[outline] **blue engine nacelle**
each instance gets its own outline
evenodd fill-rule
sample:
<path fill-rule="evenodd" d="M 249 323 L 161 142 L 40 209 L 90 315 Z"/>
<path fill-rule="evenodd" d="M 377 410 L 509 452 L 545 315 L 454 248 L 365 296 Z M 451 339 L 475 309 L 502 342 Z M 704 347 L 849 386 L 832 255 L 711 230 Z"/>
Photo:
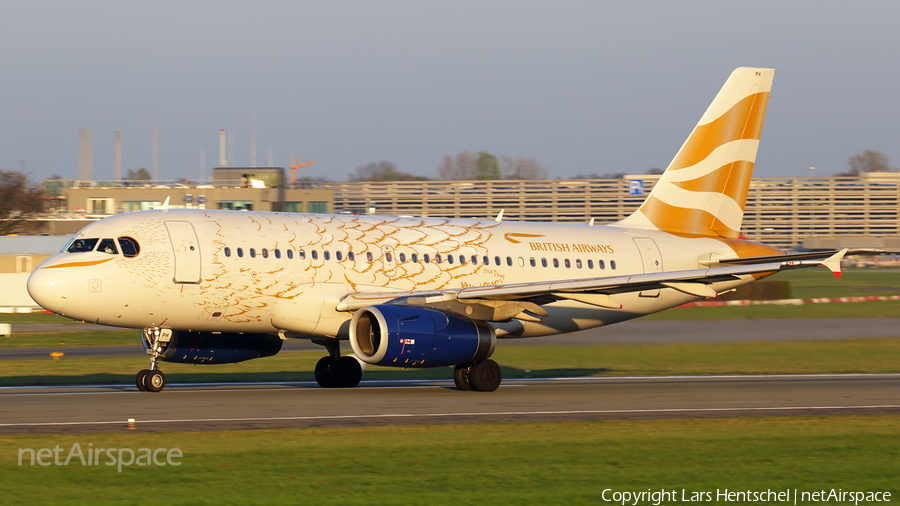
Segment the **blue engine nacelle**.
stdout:
<path fill-rule="evenodd" d="M 160 360 L 167 362 L 199 364 L 217 364 L 243 362 L 247 360 L 275 355 L 280 351 L 283 342 L 277 335 L 248 333 L 221 333 L 173 331 L 167 342 Z M 149 349 L 149 344 L 146 339 L 142 339 L 145 349 Z"/>
<path fill-rule="evenodd" d="M 440 311 L 418 307 L 394 305 L 378 305 L 360 309 L 353 315 L 349 331 L 351 347 L 358 358 L 369 364 L 400 367 L 438 367 L 485 360 L 493 353 L 496 342 L 496 334 L 490 325 Z"/>

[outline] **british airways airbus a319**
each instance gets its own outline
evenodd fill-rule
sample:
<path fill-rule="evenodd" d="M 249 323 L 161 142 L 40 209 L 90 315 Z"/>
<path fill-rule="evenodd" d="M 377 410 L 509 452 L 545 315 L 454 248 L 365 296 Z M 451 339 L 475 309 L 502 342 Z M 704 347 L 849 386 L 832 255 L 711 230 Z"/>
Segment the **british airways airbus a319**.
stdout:
<path fill-rule="evenodd" d="M 823 265 L 839 276 L 841 259 L 848 250 L 791 255 L 774 248 L 738 238 L 774 70 L 740 67 L 731 75 L 641 207 L 627 219 L 605 226 L 477 220 L 438 219 L 204 210 L 154 210 L 111 216 L 83 228 L 65 249 L 42 263 L 28 279 L 28 292 L 43 308 L 68 317 L 106 325 L 139 329 L 151 366 L 137 373 L 136 386 L 155 393 L 166 386 L 160 362 L 218 364 L 276 355 L 285 339 L 304 338 L 324 346 L 328 353 L 316 365 L 315 378 L 322 387 L 354 387 L 360 382 L 364 363 L 407 368 L 454 366 L 453 380 L 461 390 L 495 391 L 501 383 L 501 370 L 490 358 L 498 341 L 564 333 L 620 322 L 719 294 L 781 270 Z M 354 355 L 341 355 L 341 343 L 348 341 Z"/>

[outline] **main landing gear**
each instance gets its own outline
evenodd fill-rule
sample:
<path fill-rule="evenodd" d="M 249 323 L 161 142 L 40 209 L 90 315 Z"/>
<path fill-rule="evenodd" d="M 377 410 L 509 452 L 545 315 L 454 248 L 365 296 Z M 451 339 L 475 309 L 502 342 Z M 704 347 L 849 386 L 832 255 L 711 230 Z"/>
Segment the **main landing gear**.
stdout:
<path fill-rule="evenodd" d="M 150 369 L 145 369 L 138 372 L 136 376 L 136 385 L 139 390 L 151 392 L 159 392 L 165 387 L 166 381 L 165 376 L 162 371 L 158 369 L 159 363 L 159 358 L 162 354 L 163 350 L 163 345 L 161 339 L 162 329 L 155 328 L 146 328 L 142 330 L 142 339 L 147 353 L 150 357 Z"/>
<path fill-rule="evenodd" d="M 315 368 L 315 379 L 322 388 L 349 388 L 356 387 L 362 379 L 362 368 L 358 360 L 352 356 L 340 356 L 340 345 L 337 339 L 318 339 L 312 341 L 327 348 L 329 355 L 319 360 Z"/>
<path fill-rule="evenodd" d="M 460 364 L 455 367 L 453 376 L 455 384 L 460 390 L 467 391 L 473 390 L 476 391 L 491 392 L 496 390 L 499 386 L 502 380 L 502 376 L 500 366 L 494 361 L 489 359 L 484 361 L 473 364 Z"/>

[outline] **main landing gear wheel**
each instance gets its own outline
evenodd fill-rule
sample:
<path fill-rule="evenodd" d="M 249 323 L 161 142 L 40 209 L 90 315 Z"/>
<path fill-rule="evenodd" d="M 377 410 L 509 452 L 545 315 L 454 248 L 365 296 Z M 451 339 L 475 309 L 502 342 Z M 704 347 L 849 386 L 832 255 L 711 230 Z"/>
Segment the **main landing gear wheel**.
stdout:
<path fill-rule="evenodd" d="M 502 376 L 500 367 L 494 360 L 487 360 L 471 365 L 467 365 L 461 364 L 456 366 L 454 370 L 454 381 L 457 387 L 461 390 L 470 390 L 488 392 L 495 391 L 499 386 L 502 380 Z"/>
<path fill-rule="evenodd" d="M 165 376 L 160 370 L 156 369 L 147 372 L 144 378 L 144 386 L 146 391 L 153 392 L 158 392 L 164 389 L 166 383 Z"/>
<path fill-rule="evenodd" d="M 319 360 L 315 369 L 315 377 L 318 384 L 324 388 L 349 388 L 356 387 L 361 380 L 362 374 L 362 369 L 358 361 L 353 356 L 343 356 L 336 359 L 330 356 L 326 356 Z"/>
<path fill-rule="evenodd" d="M 469 381 L 469 377 L 471 366 L 464 364 L 459 364 L 455 366 L 453 376 L 454 382 L 458 389 L 464 391 L 471 391 L 472 387 Z"/>
<path fill-rule="evenodd" d="M 136 376 L 136 384 L 137 388 L 141 391 L 147 391 L 144 381 L 145 381 L 145 378 L 150 371 L 151 370 L 145 369 L 138 372 Z"/>

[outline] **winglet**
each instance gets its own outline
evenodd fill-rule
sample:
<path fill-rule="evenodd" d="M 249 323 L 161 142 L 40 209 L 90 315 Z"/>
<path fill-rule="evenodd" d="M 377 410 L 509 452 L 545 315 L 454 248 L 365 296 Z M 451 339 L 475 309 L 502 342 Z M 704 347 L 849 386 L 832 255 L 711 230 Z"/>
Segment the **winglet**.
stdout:
<path fill-rule="evenodd" d="M 497 223 L 501 223 L 502 221 L 503 213 L 505 209 L 501 209 L 501 210 L 495 219 L 495 220 Z"/>
<path fill-rule="evenodd" d="M 841 261 L 844 256 L 849 250 L 848 248 L 844 248 L 822 262 L 822 265 L 824 265 L 832 271 L 837 278 L 841 278 Z"/>
<path fill-rule="evenodd" d="M 168 195 L 164 203 L 162 204 L 161 209 L 165 212 L 167 212 L 169 203 L 170 202 L 170 198 Z"/>

